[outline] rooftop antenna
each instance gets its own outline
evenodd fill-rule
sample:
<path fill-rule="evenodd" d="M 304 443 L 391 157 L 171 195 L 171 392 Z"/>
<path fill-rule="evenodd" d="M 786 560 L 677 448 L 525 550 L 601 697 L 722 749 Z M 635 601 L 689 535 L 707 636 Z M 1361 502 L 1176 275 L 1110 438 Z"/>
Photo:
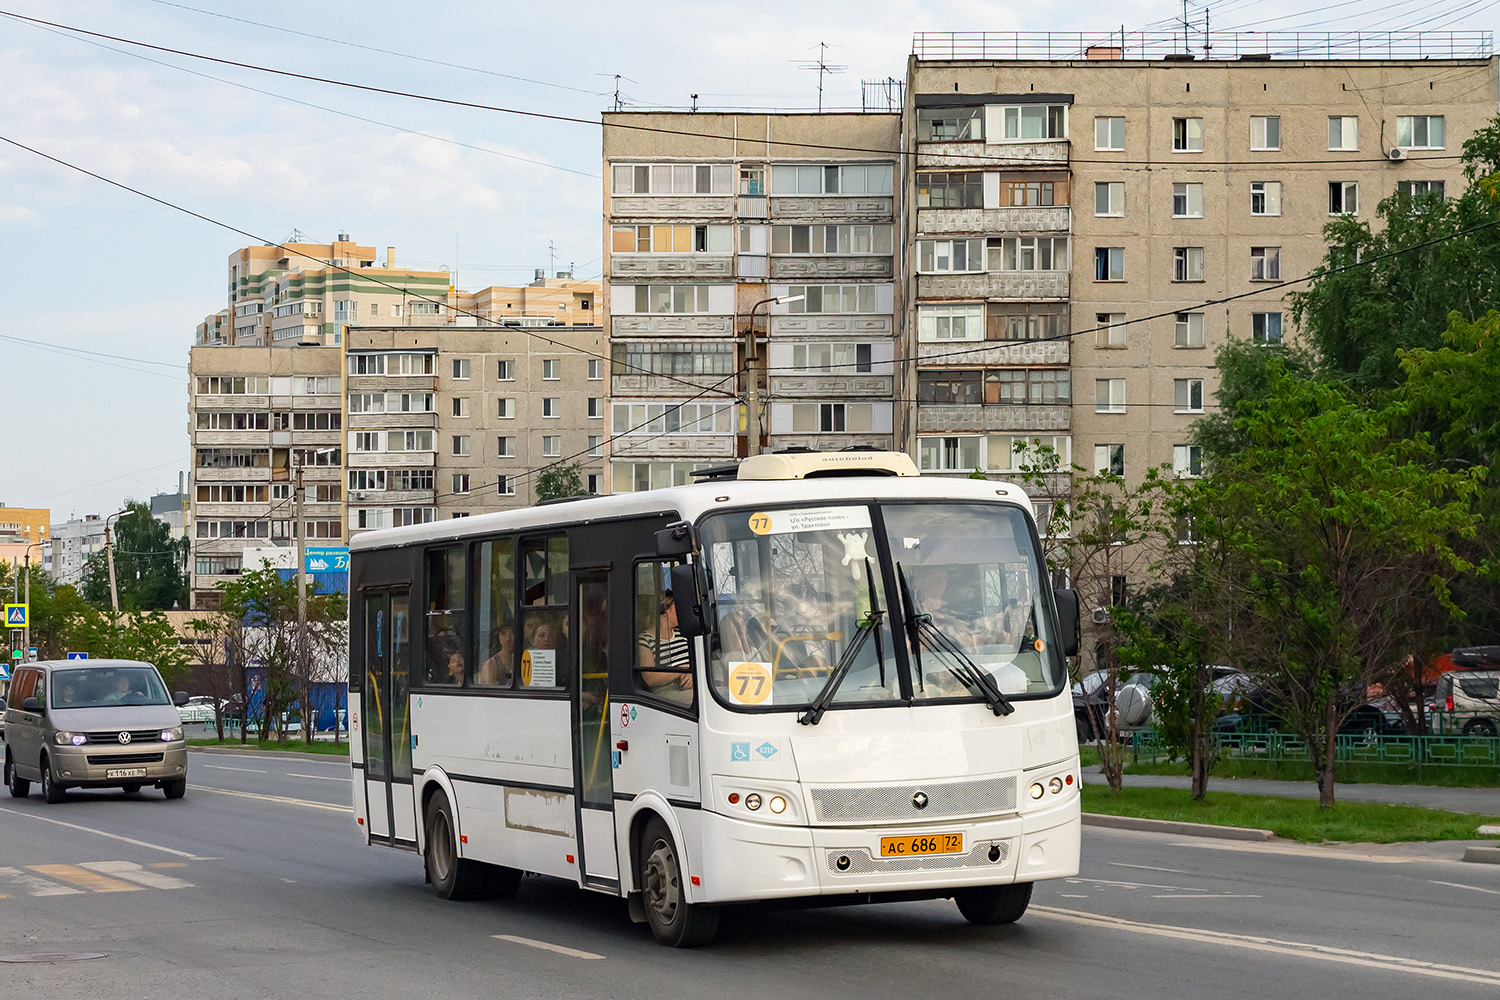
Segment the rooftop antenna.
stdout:
<path fill-rule="evenodd" d="M 620 84 L 622 80 L 626 82 L 634 83 L 638 83 L 638 81 L 618 73 L 611 74 L 601 73 L 597 73 L 593 75 L 612 77 L 614 81 L 614 86 L 612 100 L 612 110 L 616 112 L 622 111 L 624 107 L 624 102 L 620 90 Z"/>
<path fill-rule="evenodd" d="M 1188 0 L 1183 0 L 1183 13 L 1182 22 L 1184 30 L 1184 54 L 1190 54 L 1190 45 L 1189 38 L 1190 24 L 1188 14 Z"/>
<path fill-rule="evenodd" d="M 697 105 L 699 94 L 694 93 L 690 94 L 691 102 L 691 111 L 696 112 L 697 110 Z"/>
<path fill-rule="evenodd" d="M 814 70 L 818 72 L 818 112 L 822 113 L 823 107 L 824 77 L 828 74 L 841 73 L 848 69 L 848 65 L 841 65 L 829 64 L 826 60 L 826 50 L 831 47 L 826 43 L 818 42 L 819 56 L 815 62 L 803 62 L 798 69 L 807 70 Z"/>
<path fill-rule="evenodd" d="M 555 243 L 549 239 L 549 245 L 548 249 L 549 255 L 549 272 L 555 275 L 556 271 L 555 263 L 556 255 Z"/>

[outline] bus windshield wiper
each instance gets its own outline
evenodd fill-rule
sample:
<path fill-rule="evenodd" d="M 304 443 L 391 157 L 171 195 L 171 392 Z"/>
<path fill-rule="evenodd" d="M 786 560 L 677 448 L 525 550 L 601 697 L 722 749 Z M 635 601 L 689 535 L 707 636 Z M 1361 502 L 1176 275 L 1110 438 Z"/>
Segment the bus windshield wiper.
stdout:
<path fill-rule="evenodd" d="M 930 646 L 933 652 L 944 654 L 952 661 L 944 664 L 959 681 L 972 688 L 977 688 L 994 715 L 998 717 L 1011 714 L 1015 707 L 999 688 L 991 674 L 973 662 L 961 648 L 932 622 L 930 615 L 921 613 L 915 604 L 901 564 L 896 562 L 900 598 L 908 611 L 903 623 L 912 651 L 919 682 L 922 675 L 921 650 L 924 643 Z"/>
<path fill-rule="evenodd" d="M 884 613 L 878 602 L 871 561 L 867 556 L 865 561 L 870 609 L 858 624 L 855 634 L 831 671 L 823 687 L 808 709 L 798 719 L 799 724 L 808 725 L 818 724 L 869 637 L 873 634 L 883 687 L 884 683 L 884 659 L 883 644 L 879 629 Z"/>

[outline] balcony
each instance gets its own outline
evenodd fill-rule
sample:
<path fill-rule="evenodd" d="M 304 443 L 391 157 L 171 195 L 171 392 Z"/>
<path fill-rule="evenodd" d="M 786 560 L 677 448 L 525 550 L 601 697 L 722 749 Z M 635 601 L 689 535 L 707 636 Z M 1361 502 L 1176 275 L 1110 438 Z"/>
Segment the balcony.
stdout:
<path fill-rule="evenodd" d="M 733 320 L 729 315 L 616 315 L 611 317 L 611 337 L 645 336 L 728 336 L 733 334 Z"/>
<path fill-rule="evenodd" d="M 937 405 L 923 403 L 917 407 L 917 433 L 958 432 L 995 432 L 1028 431 L 1051 432 L 1068 431 L 1071 427 L 1071 406 L 1066 404 L 1052 405 Z"/>
<path fill-rule="evenodd" d="M 710 393 L 704 398 L 712 400 L 715 392 L 722 392 L 733 385 L 732 381 L 726 381 L 728 373 L 717 375 L 693 375 L 669 376 L 638 373 L 611 376 L 611 396 L 637 396 L 656 395 L 675 396 L 685 392 L 692 386 Z"/>
<path fill-rule="evenodd" d="M 438 387 L 437 375 L 349 375 L 346 380 L 346 391 L 350 393 L 361 392 L 435 391 Z"/>
<path fill-rule="evenodd" d="M 917 147 L 918 160 L 917 169 L 959 169 L 1014 168 L 1028 166 L 1066 167 L 1070 160 L 1070 143 L 1065 140 L 989 143 L 976 141 L 954 142 L 920 142 Z"/>
<path fill-rule="evenodd" d="M 1066 365 L 1070 363 L 1070 340 L 1028 341 L 1006 340 L 993 340 L 984 342 L 962 341 L 929 342 L 918 344 L 918 356 L 923 361 L 931 359 L 933 364 L 975 366 L 1013 366 Z"/>
<path fill-rule="evenodd" d="M 272 470 L 267 467 L 238 468 L 196 467 L 193 471 L 193 479 L 195 483 L 225 482 L 242 483 L 267 483 L 272 481 Z"/>
<path fill-rule="evenodd" d="M 345 454 L 347 468 L 426 468 L 435 466 L 435 452 L 410 451 L 412 452 L 352 452 Z"/>
<path fill-rule="evenodd" d="M 1015 208 L 919 209 L 917 213 L 918 237 L 952 234 L 971 235 L 1066 233 L 1071 231 L 1072 212 L 1070 206 L 1041 206 Z"/>
<path fill-rule="evenodd" d="M 679 196 L 615 196 L 610 199 L 607 210 L 610 219 L 616 221 L 627 219 L 684 219 L 699 220 L 722 217 L 728 218 L 734 214 L 735 198 L 731 196 L 705 196 L 683 195 Z"/>
<path fill-rule="evenodd" d="M 633 436 L 629 434 L 613 438 L 610 444 L 610 458 L 615 459 L 650 459 L 659 458 L 682 459 L 726 459 L 735 457 L 736 437 L 731 434 L 669 434 Z"/>
<path fill-rule="evenodd" d="M 773 256 L 770 261 L 770 278 L 775 279 L 806 280 L 822 280 L 838 278 L 877 278 L 890 279 L 893 275 L 892 257 L 880 255 L 843 256 L 825 255 L 805 256 Z"/>
<path fill-rule="evenodd" d="M 348 506 L 353 507 L 376 507 L 429 505 L 436 502 L 436 490 L 423 490 L 393 491 L 352 491 L 348 493 Z"/>
<path fill-rule="evenodd" d="M 804 220 L 824 222 L 865 221 L 890 221 L 893 217 L 893 199 L 888 196 L 870 196 L 824 197 L 809 196 L 805 197 L 780 197 L 771 199 L 771 218 L 778 220 Z"/>
<path fill-rule="evenodd" d="M 855 397 L 864 400 L 876 399 L 888 400 L 893 392 L 893 378 L 889 376 L 855 375 L 780 376 L 773 374 L 771 385 L 772 394 L 777 398 L 826 398 Z"/>
<path fill-rule="evenodd" d="M 626 254 L 612 255 L 610 259 L 610 278 L 721 278 L 733 276 L 733 254 L 690 253 L 686 254 Z"/>
<path fill-rule="evenodd" d="M 393 413 L 352 413 L 348 415 L 348 428 L 352 430 L 357 429 L 378 429 L 437 428 L 437 414 L 433 412 L 395 412 Z"/>
<path fill-rule="evenodd" d="M 1069 292 L 1069 271 L 985 272 L 970 274 L 919 274 L 917 292 L 919 298 L 1040 300 L 1068 298 Z"/>
<path fill-rule="evenodd" d="M 192 440 L 195 447 L 225 446 L 234 447 L 270 447 L 272 432 L 265 430 L 194 430 Z"/>
<path fill-rule="evenodd" d="M 853 447 L 870 448 L 887 451 L 893 449 L 893 438 L 892 434 L 872 433 L 825 434 L 778 434 L 772 436 L 770 448 L 774 450 L 785 448 L 804 447 L 814 451 L 838 451 Z"/>
<path fill-rule="evenodd" d="M 805 338 L 809 335 L 837 335 L 860 334 L 865 336 L 888 337 L 892 335 L 893 319 L 891 315 L 884 314 L 829 315 L 823 314 L 784 314 L 771 316 L 770 336 L 778 338 L 783 337 Z"/>

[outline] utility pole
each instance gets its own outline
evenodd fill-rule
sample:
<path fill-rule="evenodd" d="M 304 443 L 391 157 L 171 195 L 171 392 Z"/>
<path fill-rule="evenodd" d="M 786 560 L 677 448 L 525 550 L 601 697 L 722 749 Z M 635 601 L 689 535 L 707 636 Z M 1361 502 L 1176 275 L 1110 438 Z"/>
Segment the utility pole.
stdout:
<path fill-rule="evenodd" d="M 765 298 L 755 303 L 750 312 L 745 345 L 746 397 L 747 456 L 759 455 L 761 447 L 761 405 L 759 391 L 759 358 L 755 324 L 756 312 L 763 306 L 801 301 L 805 296 L 798 295 Z"/>
<path fill-rule="evenodd" d="M 112 611 L 117 617 L 119 613 L 119 606 L 115 566 L 113 557 L 110 521 L 127 511 L 120 511 L 106 519 L 105 530 L 105 548 L 109 579 Z"/>
<path fill-rule="evenodd" d="M 305 524 L 303 518 L 303 460 L 299 454 L 295 469 L 294 502 L 294 526 L 296 541 L 296 568 L 298 593 L 296 659 L 297 674 L 299 678 L 305 675 L 307 601 L 305 563 Z"/>

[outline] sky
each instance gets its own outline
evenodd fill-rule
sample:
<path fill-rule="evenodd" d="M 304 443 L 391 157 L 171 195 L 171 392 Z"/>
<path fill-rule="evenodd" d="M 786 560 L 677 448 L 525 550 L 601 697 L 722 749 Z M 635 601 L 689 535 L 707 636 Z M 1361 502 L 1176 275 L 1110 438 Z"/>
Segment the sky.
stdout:
<path fill-rule="evenodd" d="M 241 246 L 299 238 L 328 243 L 341 231 L 365 245 L 396 247 L 397 264 L 453 271 L 459 288 L 527 283 L 537 267 L 573 268 L 580 279 L 601 273 L 600 114 L 619 99 L 626 108 L 704 109 L 814 110 L 820 74 L 802 67 L 821 57 L 841 70 L 824 76 L 824 109 L 859 109 L 861 81 L 903 77 L 914 31 L 1170 31 L 1184 4 L 1138 0 L 1043 5 L 959 0 L 762 1 L 744 6 L 695 2 L 547 3 L 367 0 L 357 6 L 268 0 L 252 5 L 214 0 L 0 0 L 0 14 L 16 14 L 138 42 L 265 67 L 454 100 L 586 119 L 587 123 L 556 122 L 359 91 L 203 61 L 0 16 L 0 64 L 8 70 L 0 102 L 0 224 L 0 375 L 8 404 L 0 408 L 0 504 L 51 508 L 53 524 L 175 489 L 189 466 L 187 358 L 197 322 L 226 306 L 226 257 Z M 1243 31 L 1494 31 L 1500 0 L 1231 0 L 1207 4 L 1188 0 L 1190 22 Z M 37 155 L 42 153 L 139 191 L 129 192 Z"/>

